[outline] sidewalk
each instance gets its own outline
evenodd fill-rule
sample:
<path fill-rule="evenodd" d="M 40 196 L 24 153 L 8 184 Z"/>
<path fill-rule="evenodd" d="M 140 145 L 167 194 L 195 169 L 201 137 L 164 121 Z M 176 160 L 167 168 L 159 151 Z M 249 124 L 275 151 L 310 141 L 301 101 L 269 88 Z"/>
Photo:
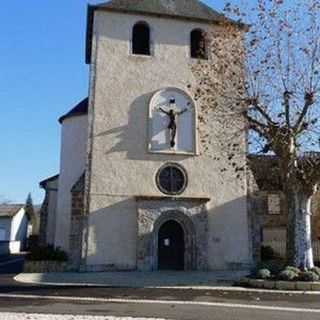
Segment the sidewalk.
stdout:
<path fill-rule="evenodd" d="M 23 273 L 16 276 L 15 280 L 19 282 L 47 285 L 76 286 L 93 286 L 116 287 L 139 288 L 166 288 L 170 287 L 187 288 L 199 288 L 231 286 L 234 281 L 238 281 L 248 273 L 246 272 L 223 272 L 170 272 L 112 272 L 90 273 L 59 273 L 33 274 Z"/>
<path fill-rule="evenodd" d="M 14 279 L 15 281 L 26 284 L 33 284 L 45 286 L 78 287 L 91 287 L 120 288 L 169 289 L 192 290 L 200 290 L 225 292 L 261 294 L 294 295 L 320 295 L 320 291 L 307 291 L 267 289 L 259 289 L 234 286 L 234 283 L 248 274 L 245 272 L 173 272 L 112 272 L 90 273 L 49 273 L 45 274 L 37 273 L 22 273 L 17 275 Z"/>

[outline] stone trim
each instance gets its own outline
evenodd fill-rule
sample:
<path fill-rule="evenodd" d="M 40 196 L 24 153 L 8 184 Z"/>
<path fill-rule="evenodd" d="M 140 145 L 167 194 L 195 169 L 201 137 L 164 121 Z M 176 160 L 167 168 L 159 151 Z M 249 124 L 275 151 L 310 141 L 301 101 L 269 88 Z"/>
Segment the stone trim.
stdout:
<path fill-rule="evenodd" d="M 26 273 L 45 273 L 60 272 L 64 272 L 69 271 L 68 264 L 67 262 L 51 261 L 27 261 L 24 263 L 24 267 L 23 272 Z"/>
<path fill-rule="evenodd" d="M 140 271 L 154 271 L 158 270 L 158 232 L 160 228 L 166 221 L 173 220 L 178 222 L 183 228 L 185 235 L 185 270 L 208 270 L 208 220 L 207 211 L 205 206 L 205 202 L 199 200 L 195 203 L 185 199 L 178 202 L 160 198 L 155 198 L 147 200 L 142 200 L 136 197 L 138 214 L 138 231 L 137 254 L 137 269 Z"/>
<path fill-rule="evenodd" d="M 320 282 L 313 282 L 291 281 L 286 281 L 266 280 L 265 280 L 245 278 L 240 281 L 239 285 L 243 286 L 247 286 L 251 288 L 265 289 L 286 290 L 309 291 L 320 291 Z"/>
<path fill-rule="evenodd" d="M 84 196 L 85 178 L 85 174 L 83 174 L 72 188 L 71 191 L 72 200 L 71 201 L 71 221 L 69 241 L 70 245 L 69 257 L 72 265 L 74 269 L 79 269 L 80 267 L 82 256 L 82 240 L 84 224 Z"/>
<path fill-rule="evenodd" d="M 211 199 L 208 197 L 187 197 L 163 196 L 159 196 L 147 195 L 145 196 L 135 196 L 136 201 L 149 201 L 147 200 L 156 201 L 177 201 L 184 202 L 182 201 L 194 202 L 205 203 L 210 201 Z"/>

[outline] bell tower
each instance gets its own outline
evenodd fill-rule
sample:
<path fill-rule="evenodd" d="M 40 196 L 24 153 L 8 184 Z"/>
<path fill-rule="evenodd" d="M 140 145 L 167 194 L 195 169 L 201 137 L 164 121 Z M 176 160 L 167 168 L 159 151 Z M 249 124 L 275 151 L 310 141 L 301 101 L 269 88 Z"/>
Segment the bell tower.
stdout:
<path fill-rule="evenodd" d="M 136 0 L 113 0 L 96 6 L 90 6 L 88 12 L 87 51 L 86 59 L 90 67 L 89 128 L 85 196 L 86 203 L 82 250 L 82 268 L 89 271 L 122 270 L 157 270 L 161 269 L 204 270 L 227 269 L 235 266 L 246 267 L 250 261 L 245 179 L 245 172 L 241 172 L 243 180 L 236 179 L 233 173 L 220 171 L 226 159 L 222 156 L 218 161 L 214 155 L 222 153 L 219 144 L 215 144 L 207 153 L 201 152 L 201 141 L 198 130 L 199 126 L 200 107 L 190 89 L 195 82 L 192 65 L 202 59 L 211 60 L 205 35 L 213 27 L 217 33 L 227 19 L 198 0 Z M 219 122 L 214 120 L 208 126 L 207 131 L 214 139 L 218 134 Z M 240 166 L 246 163 L 246 153 L 237 155 Z M 245 133 L 238 140 L 245 150 Z M 231 138 L 234 132 L 225 132 L 226 138 Z M 173 255 L 178 259 L 173 264 Z"/>

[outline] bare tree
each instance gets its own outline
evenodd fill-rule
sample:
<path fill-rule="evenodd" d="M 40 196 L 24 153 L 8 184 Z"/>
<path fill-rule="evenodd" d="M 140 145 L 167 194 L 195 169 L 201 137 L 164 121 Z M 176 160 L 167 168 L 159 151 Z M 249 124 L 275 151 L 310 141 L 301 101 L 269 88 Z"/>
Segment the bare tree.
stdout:
<path fill-rule="evenodd" d="M 228 3 L 225 8 L 226 13 L 236 21 L 246 21 L 246 25 L 226 20 L 223 26 L 213 26 L 206 34 L 209 50 L 209 60 L 203 60 L 193 65 L 194 74 L 198 84 L 194 89 L 196 99 L 200 100 L 201 108 L 200 122 L 210 121 L 210 115 L 218 117 L 228 125 L 241 116 L 246 118 L 249 146 L 251 152 L 276 155 L 279 163 L 282 190 L 286 198 L 288 214 L 287 251 L 288 264 L 305 269 L 314 267 L 312 250 L 311 231 L 311 199 L 318 187 L 320 179 L 319 135 L 320 131 L 318 119 L 320 111 L 318 101 L 320 85 L 320 0 L 303 0 L 295 2 L 279 0 L 258 0 L 256 4 L 236 6 Z M 204 143 L 210 144 L 210 137 L 202 133 Z M 224 105 L 223 112 L 218 111 L 220 105 Z M 235 150 L 227 149 L 232 157 Z"/>

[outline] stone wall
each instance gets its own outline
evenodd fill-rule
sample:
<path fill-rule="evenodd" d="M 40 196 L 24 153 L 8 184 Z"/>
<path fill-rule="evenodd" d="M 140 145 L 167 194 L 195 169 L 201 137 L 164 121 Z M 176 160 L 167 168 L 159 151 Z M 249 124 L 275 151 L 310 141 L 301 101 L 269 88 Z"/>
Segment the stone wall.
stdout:
<path fill-rule="evenodd" d="M 40 211 L 40 221 L 39 240 L 39 245 L 41 246 L 45 246 L 47 243 L 47 235 L 48 223 L 47 225 L 48 219 L 48 214 L 49 200 L 49 196 L 48 191 L 45 191 L 45 197 L 42 204 Z"/>
<path fill-rule="evenodd" d="M 69 255 L 69 259 L 74 269 L 79 269 L 81 263 L 82 241 L 83 232 L 84 214 L 84 187 L 85 175 L 83 174 L 78 181 L 74 186 L 71 191 L 72 205 L 71 213 L 70 234 L 69 244 L 70 246 Z"/>
<path fill-rule="evenodd" d="M 260 256 L 261 246 L 263 242 L 263 230 L 270 229 L 278 229 L 283 230 L 287 228 L 287 223 L 288 219 L 285 199 L 283 194 L 280 190 L 279 177 L 276 169 L 274 165 L 274 159 L 267 156 L 262 157 L 257 157 L 255 161 L 252 156 L 250 170 L 248 170 L 248 189 L 249 193 L 248 197 L 249 213 L 251 224 L 251 233 L 254 261 L 260 261 Z M 312 236 L 314 240 L 320 239 L 320 192 L 317 192 L 312 199 Z M 268 200 L 269 196 L 278 195 L 280 198 L 279 208 L 275 208 L 276 202 Z M 287 240 L 281 240 L 285 242 Z"/>
<path fill-rule="evenodd" d="M 45 197 L 40 210 L 40 224 L 39 239 L 39 243 L 41 246 L 52 245 L 54 244 L 55 235 L 56 215 L 57 198 L 58 190 L 58 182 L 59 176 L 54 176 L 42 182 L 40 186 L 45 190 Z"/>

